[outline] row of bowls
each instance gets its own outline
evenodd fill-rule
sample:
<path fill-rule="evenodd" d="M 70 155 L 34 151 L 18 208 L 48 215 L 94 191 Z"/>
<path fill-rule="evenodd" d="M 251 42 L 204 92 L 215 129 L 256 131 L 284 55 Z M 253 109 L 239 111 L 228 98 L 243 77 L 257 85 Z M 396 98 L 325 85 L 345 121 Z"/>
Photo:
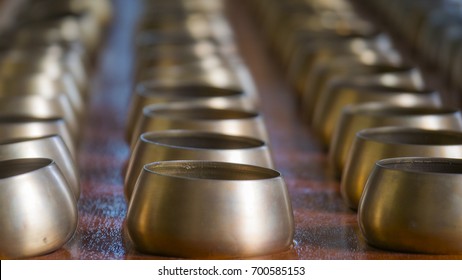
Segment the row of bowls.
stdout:
<path fill-rule="evenodd" d="M 88 97 L 89 77 L 92 61 L 97 53 L 100 38 L 109 22 L 111 14 L 110 2 L 105 0 L 89 1 L 70 0 L 64 1 L 41 0 L 25 3 L 17 7 L 15 18 L 2 33 L 2 41 L 0 45 L 0 174 L 0 258 L 20 258 L 31 257 L 51 252 L 59 248 L 71 239 L 76 229 L 78 221 L 77 202 L 80 196 L 79 171 L 77 165 L 77 148 L 79 141 L 79 135 Z"/>
<path fill-rule="evenodd" d="M 269 254 L 289 249 L 292 244 L 294 225 L 292 209 L 286 186 L 279 172 L 275 171 L 271 157 L 266 128 L 262 117 L 258 110 L 258 98 L 248 71 L 237 53 L 231 28 L 224 14 L 224 1 L 196 0 L 144 1 L 144 12 L 140 18 L 135 39 L 136 60 L 134 79 L 135 86 L 127 118 L 126 137 L 132 151 L 127 167 L 124 185 L 126 198 L 129 203 L 126 221 L 129 236 L 136 248 L 140 251 L 151 254 L 191 258 L 235 258 Z"/>
<path fill-rule="evenodd" d="M 412 50 L 411 54 L 418 59 L 419 64 L 435 70 L 438 75 L 441 82 L 440 85 L 447 89 L 454 91 L 458 91 L 462 90 L 462 83 L 460 79 L 462 72 L 462 30 L 460 27 L 462 24 L 462 5 L 460 1 L 456 0 L 432 1 L 403 1 L 399 0 L 387 1 L 378 0 L 370 1 L 355 0 L 360 4 L 365 6 L 376 15 L 375 19 L 388 29 L 392 34 L 406 45 L 408 49 Z M 460 98 L 455 100 L 460 103 Z"/>
<path fill-rule="evenodd" d="M 428 89 L 421 72 L 394 47 L 391 39 L 357 11 L 351 2 L 338 0 L 324 1 L 313 0 L 271 1 L 253 0 L 252 7 L 259 18 L 270 45 L 278 55 L 299 101 L 302 120 L 307 123 L 328 153 L 329 167 L 335 177 L 341 179 L 340 190 L 345 203 L 351 208 L 359 211 L 358 219 L 363 235 L 371 245 L 386 249 L 430 253 L 462 253 L 460 213 L 462 199 L 459 178 L 461 158 L 462 118 L 460 110 L 446 107 L 442 94 Z M 388 1 L 376 1 L 388 6 Z M 277 26 L 280 32 L 273 32 Z"/>

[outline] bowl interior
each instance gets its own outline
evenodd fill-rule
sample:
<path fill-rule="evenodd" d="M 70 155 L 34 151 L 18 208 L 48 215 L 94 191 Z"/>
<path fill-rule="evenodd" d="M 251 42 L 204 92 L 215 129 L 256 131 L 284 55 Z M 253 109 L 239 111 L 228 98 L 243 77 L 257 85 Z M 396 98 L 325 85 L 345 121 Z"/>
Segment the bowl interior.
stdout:
<path fill-rule="evenodd" d="M 376 163 L 379 166 L 390 169 L 406 171 L 406 172 L 425 173 L 457 174 L 462 174 L 462 160 L 454 159 L 433 158 L 431 159 L 414 159 L 392 160 L 382 160 Z"/>
<path fill-rule="evenodd" d="M 27 173 L 44 167 L 52 163 L 52 159 L 36 158 L 30 159 L 16 159 L 12 160 L 0 161 L 0 179 L 2 179 Z"/>
<path fill-rule="evenodd" d="M 142 136 L 144 140 L 150 143 L 162 145 L 196 149 L 244 149 L 260 147 L 264 145 L 264 142 L 256 139 L 244 137 L 232 136 L 209 133 L 194 133 L 173 134 L 145 134 Z"/>
<path fill-rule="evenodd" d="M 154 173 L 166 176 L 179 177 L 189 179 L 227 180 L 260 180 L 276 178 L 280 176 L 279 172 L 269 169 L 256 166 L 230 163 L 220 162 L 196 161 L 169 161 L 165 162 L 158 162 L 146 165 L 145 170 Z"/>
<path fill-rule="evenodd" d="M 175 119 L 182 119 L 205 120 L 216 120 L 239 119 L 247 119 L 256 117 L 257 113 L 242 111 L 243 110 L 223 109 L 217 109 L 202 107 L 198 107 L 196 108 L 186 108 L 182 109 L 172 108 L 159 109 L 151 112 L 151 113 L 170 118 Z"/>

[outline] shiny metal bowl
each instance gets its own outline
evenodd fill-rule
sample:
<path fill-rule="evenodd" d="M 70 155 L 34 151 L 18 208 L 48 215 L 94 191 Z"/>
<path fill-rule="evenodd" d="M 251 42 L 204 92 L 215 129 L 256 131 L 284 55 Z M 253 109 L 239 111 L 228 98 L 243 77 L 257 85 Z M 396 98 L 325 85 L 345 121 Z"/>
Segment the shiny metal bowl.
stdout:
<path fill-rule="evenodd" d="M 340 188 L 343 199 L 350 208 L 357 209 L 367 179 L 374 166 L 376 161 L 387 158 L 402 157 L 441 157 L 462 158 L 462 132 L 443 130 L 428 130 L 415 128 L 401 127 L 380 127 L 361 130 L 357 133 L 346 162 L 342 177 Z"/>
<path fill-rule="evenodd" d="M 274 167 L 270 152 L 268 147 L 263 141 L 248 137 L 234 136 L 216 133 L 186 130 L 166 130 L 164 131 L 143 133 L 137 142 L 130 157 L 125 178 L 125 194 L 129 201 L 136 181 L 144 165 L 152 162 L 172 160 L 206 160 L 230 162 L 249 164 L 270 168 Z"/>
<path fill-rule="evenodd" d="M 429 106 L 442 107 L 442 102 L 439 92 L 428 90 L 420 90 L 412 87 L 408 88 L 391 87 L 375 85 L 346 84 L 340 83 L 331 87 L 321 95 L 319 97 L 315 106 L 313 121 L 313 130 L 324 145 L 327 148 L 331 141 L 335 127 L 339 119 L 344 107 L 348 105 L 372 102 L 390 103 L 399 106 L 407 107 L 418 106 Z"/>
<path fill-rule="evenodd" d="M 289 249 L 293 242 L 294 224 L 291 203 L 283 180 L 277 171 L 261 167 L 233 163 L 206 161 L 167 161 L 151 163 L 145 166 L 135 187 L 127 215 L 127 226 L 130 237 L 138 250 L 146 253 L 189 258 L 235 258 L 269 254 Z"/>
<path fill-rule="evenodd" d="M 250 111 L 239 109 L 220 109 L 201 103 L 173 102 L 175 103 L 150 105 L 144 108 L 142 118 L 135 129 L 130 142 L 132 148 L 141 134 L 150 131 L 156 131 L 172 129 L 183 129 L 204 131 L 220 133 L 238 136 L 243 136 L 255 138 L 268 142 L 268 135 L 261 115 L 254 111 Z"/>
<path fill-rule="evenodd" d="M 462 209 L 462 159 L 434 158 L 413 158 L 396 158 L 380 160 L 376 164 L 367 182 L 359 205 L 358 216 L 360 228 L 367 242 L 373 246 L 388 250 L 436 254 L 460 254 L 462 250 L 462 223 L 460 216 Z"/>
<path fill-rule="evenodd" d="M 64 177 L 68 183 L 77 201 L 80 195 L 80 182 L 78 168 L 76 163 L 71 153 L 60 136 L 58 135 L 50 135 L 46 136 L 33 138 L 20 138 L 0 141 L 0 160 L 6 160 L 24 158 L 49 158 L 53 160 L 61 171 Z"/>
<path fill-rule="evenodd" d="M 425 106 L 413 107 L 400 107 L 379 103 L 363 103 L 365 104 L 347 106 L 343 112 L 339 122 L 337 123 L 330 147 L 329 152 L 329 165 L 333 172 L 337 176 L 341 176 L 346 164 L 347 157 L 354 141 L 356 133 L 363 129 L 368 128 L 386 126 L 398 126 L 419 128 L 437 130 L 449 130 L 462 131 L 462 116 L 459 110 L 451 108 L 438 108 Z"/>
<path fill-rule="evenodd" d="M 48 253 L 58 249 L 71 239 L 76 229 L 78 218 L 76 200 L 68 184 L 58 167 L 51 159 L 40 158 L 0 161 L 0 237 L 0 255 L 5 258 L 15 259 L 31 257 Z"/>
<path fill-rule="evenodd" d="M 217 87 L 212 85 L 202 84 L 187 84 L 176 86 L 171 86 L 153 85 L 149 83 L 140 83 L 136 88 L 131 100 L 126 127 L 127 139 L 130 139 L 134 129 L 141 118 L 143 108 L 149 105 L 181 101 L 186 102 L 193 102 L 198 101 L 215 108 L 238 108 L 250 110 L 255 110 L 257 106 L 253 100 L 244 91 L 235 88 Z"/>

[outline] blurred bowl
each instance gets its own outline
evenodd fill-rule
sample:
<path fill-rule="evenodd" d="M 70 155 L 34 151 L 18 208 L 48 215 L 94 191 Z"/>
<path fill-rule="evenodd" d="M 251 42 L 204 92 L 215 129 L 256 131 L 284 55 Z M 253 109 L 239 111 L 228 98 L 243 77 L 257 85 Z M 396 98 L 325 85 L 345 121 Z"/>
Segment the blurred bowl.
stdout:
<path fill-rule="evenodd" d="M 63 174 L 64 177 L 69 184 L 69 185 L 77 201 L 80 196 L 80 191 L 79 174 L 76 162 L 59 134 L 33 138 L 22 138 L 0 141 L 0 160 L 5 160 L 25 158 L 49 158 L 56 162 L 56 164 Z"/>
<path fill-rule="evenodd" d="M 32 95 L 30 96 L 24 96 L 0 97 L 0 117 L 25 117 L 46 119 L 55 118 L 62 118 L 69 129 L 70 134 L 71 134 L 74 140 L 78 138 L 80 124 L 66 95 L 60 95 L 48 98 L 43 96 L 36 96 Z"/>
<path fill-rule="evenodd" d="M 441 157 L 462 158 L 462 132 L 442 130 L 429 130 L 413 128 L 397 127 L 380 127 L 378 128 L 371 128 L 362 130 L 358 132 L 349 153 L 343 173 L 340 188 L 343 199 L 348 206 L 353 209 L 357 209 L 366 181 L 374 166 L 376 161 L 387 158 L 402 157 Z"/>
<path fill-rule="evenodd" d="M 376 102 L 387 103 L 405 107 L 422 106 L 427 106 L 442 107 L 442 102 L 439 93 L 434 91 L 416 89 L 412 87 L 408 88 L 390 87 L 375 85 L 364 85 L 344 83 L 338 83 L 331 86 L 319 96 L 314 110 L 313 125 L 313 129 L 316 135 L 320 138 L 323 145 L 327 148 L 331 141 L 335 127 L 345 106 L 370 102 Z"/>
<path fill-rule="evenodd" d="M 302 116 L 304 121 L 312 124 L 316 106 L 320 98 L 328 89 L 332 81 L 339 80 L 349 80 L 361 76 L 379 74 L 387 74 L 400 73 L 413 70 L 412 68 L 399 62 L 391 62 L 381 57 L 377 58 L 375 53 L 365 52 L 361 55 L 363 55 L 365 62 L 359 62 L 356 58 L 340 57 L 328 64 L 321 63 L 315 64 L 306 81 L 307 86 L 303 91 L 301 98 Z M 406 80 L 408 78 L 404 76 L 399 78 Z M 416 87 L 421 85 L 419 83 Z"/>
<path fill-rule="evenodd" d="M 5 96 L 31 96 L 36 95 L 51 98 L 61 95 L 66 95 L 76 116 L 81 117 L 85 109 L 84 100 L 75 83 L 75 82 L 70 74 L 63 73 L 59 78 L 53 78 L 45 74 L 37 73 L 31 73 L 33 74 L 17 75 L 13 77 L 5 78 L 0 78 L 0 98 Z"/>
<path fill-rule="evenodd" d="M 255 138 L 268 142 L 268 135 L 262 117 L 258 112 L 232 108 L 224 109 L 218 109 L 202 102 L 174 102 L 174 103 L 150 105 L 143 109 L 143 115 L 136 127 L 130 141 L 132 148 L 141 134 L 150 131 L 157 131 L 173 129 L 182 129 L 221 133 L 225 134 Z"/>
<path fill-rule="evenodd" d="M 59 78 L 63 73 L 67 73 L 71 74 L 76 84 L 81 92 L 85 92 L 88 81 L 85 65 L 79 53 L 74 51 L 69 51 L 58 46 L 52 46 L 54 47 L 34 48 L 31 47 L 11 50 L 3 54 L 0 58 L 0 77 L 4 78 L 9 77 L 14 77 L 27 74 L 43 73 L 53 78 Z"/>
<path fill-rule="evenodd" d="M 234 70 L 229 64 L 228 62 L 211 58 L 209 59 L 203 59 L 186 64 L 167 67 L 163 68 L 155 67 L 141 71 L 139 76 L 135 77 L 135 82 L 143 82 L 148 81 L 163 82 L 167 81 L 174 85 L 179 85 L 183 83 L 200 83 L 211 84 L 224 87 L 239 84 L 238 78 Z"/>
<path fill-rule="evenodd" d="M 274 168 L 269 149 L 263 141 L 252 138 L 226 135 L 224 134 L 186 130 L 168 130 L 164 131 L 143 133 L 137 142 L 130 157 L 125 178 L 125 194 L 128 201 L 130 200 L 136 181 L 144 165 L 152 162 L 172 160 L 206 160 L 230 162 L 255 165 L 270 168 Z"/>
<path fill-rule="evenodd" d="M 149 105 L 176 102 L 176 101 L 191 102 L 198 101 L 216 108 L 240 108 L 250 110 L 256 110 L 256 105 L 247 94 L 240 89 L 232 88 L 217 87 L 212 85 L 202 84 L 186 84 L 175 86 L 167 86 L 152 84 L 147 82 L 138 84 L 132 97 L 127 120 L 126 130 L 128 135 L 127 139 L 130 139 L 134 129 L 142 116 L 142 109 Z"/>
<path fill-rule="evenodd" d="M 137 249 L 145 253 L 190 258 L 235 258 L 269 254 L 289 249 L 293 242 L 294 224 L 291 204 L 285 184 L 278 171 L 261 167 L 233 163 L 206 161 L 165 161 L 145 165 L 134 190 L 127 214 L 127 226 L 129 234 Z"/>
<path fill-rule="evenodd" d="M 0 237 L 0 255 L 10 259 L 16 259 L 36 256 L 48 253 L 58 249 L 71 239 L 76 229 L 78 218 L 77 206 L 74 196 L 56 164 L 51 159 L 39 158 L 32 159 L 20 159 L 0 161 Z"/>
<path fill-rule="evenodd" d="M 389 53 L 389 55 L 396 55 L 396 50 L 394 50 L 386 35 L 378 33 L 368 37 L 353 35 L 355 36 L 328 36 L 322 37 L 317 40 L 310 40 L 305 43 L 298 46 L 294 51 L 289 63 L 287 73 L 289 81 L 295 89 L 299 98 L 305 92 L 308 85 L 307 80 L 315 67 L 320 64 L 327 64 L 340 57 L 359 57 L 363 54 L 372 52 Z"/>
<path fill-rule="evenodd" d="M 358 216 L 360 228 L 367 242 L 373 246 L 388 250 L 435 254 L 460 254 L 462 250 L 462 223 L 460 216 L 462 209 L 462 159 L 435 158 L 421 157 L 387 159 L 378 161 L 368 180 L 360 202 Z"/>
<path fill-rule="evenodd" d="M 39 138 L 44 136 L 55 135 L 55 134 L 60 135 L 75 160 L 76 158 L 76 150 L 74 141 L 65 122 L 62 118 L 41 118 L 19 117 L 4 116 L 6 117 L 0 117 L 0 142 L 9 141 L 13 139 L 30 138 Z"/>
<path fill-rule="evenodd" d="M 375 127 L 388 126 L 398 126 L 420 128 L 434 130 L 447 130 L 462 131 L 462 116 L 459 110 L 451 108 L 438 108 L 425 106 L 411 107 L 400 107 L 393 105 L 377 103 L 363 103 L 365 104 L 347 106 L 343 111 L 334 131 L 334 135 L 331 142 L 328 156 L 329 160 L 329 165 L 334 175 L 340 177 L 345 167 L 346 161 L 354 140 L 356 133 L 363 129 Z"/>

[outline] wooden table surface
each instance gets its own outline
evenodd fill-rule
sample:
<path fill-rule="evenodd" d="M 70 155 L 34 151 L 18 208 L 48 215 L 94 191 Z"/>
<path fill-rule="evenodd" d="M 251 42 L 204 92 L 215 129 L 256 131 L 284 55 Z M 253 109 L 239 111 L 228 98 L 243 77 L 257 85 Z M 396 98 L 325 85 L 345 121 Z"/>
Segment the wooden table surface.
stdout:
<path fill-rule="evenodd" d="M 462 255 L 437 255 L 407 254 L 380 250 L 368 246 L 362 237 L 357 224 L 356 214 L 344 205 L 339 194 L 339 184 L 326 173 L 326 156 L 306 125 L 302 124 L 296 109 L 291 91 L 284 79 L 284 74 L 273 59 L 274 55 L 266 47 L 252 16 L 247 10 L 243 0 L 229 1 L 229 15 L 241 53 L 253 76 L 260 95 L 261 108 L 270 137 L 276 168 L 283 174 L 292 199 L 296 226 L 295 245 L 290 251 L 254 258 L 259 259 L 462 259 Z M 165 259 L 159 256 L 144 255 L 135 251 L 124 233 L 124 222 L 127 206 L 123 193 L 122 169 L 129 155 L 129 148 L 122 138 L 132 86 L 131 75 L 132 53 L 132 27 L 137 15 L 138 1 L 114 0 L 116 11 L 114 21 L 103 44 L 100 57 L 93 75 L 92 93 L 81 135 L 79 162 L 81 172 L 82 194 L 79 203 L 79 225 L 74 238 L 60 250 L 34 259 Z"/>

